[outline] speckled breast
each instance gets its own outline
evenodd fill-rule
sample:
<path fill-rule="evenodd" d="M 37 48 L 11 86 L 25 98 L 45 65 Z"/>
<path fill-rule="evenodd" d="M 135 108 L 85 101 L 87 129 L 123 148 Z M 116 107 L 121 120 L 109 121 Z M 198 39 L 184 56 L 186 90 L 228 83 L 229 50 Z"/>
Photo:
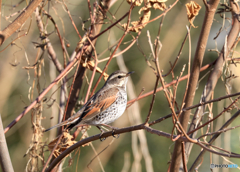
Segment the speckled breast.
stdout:
<path fill-rule="evenodd" d="M 120 117 L 124 112 L 126 108 L 127 102 L 127 95 L 125 90 L 121 89 L 120 90 L 117 96 L 118 96 L 115 102 L 108 108 L 95 117 L 94 118 L 90 123 L 91 123 L 90 125 L 107 124 L 111 123 Z"/>

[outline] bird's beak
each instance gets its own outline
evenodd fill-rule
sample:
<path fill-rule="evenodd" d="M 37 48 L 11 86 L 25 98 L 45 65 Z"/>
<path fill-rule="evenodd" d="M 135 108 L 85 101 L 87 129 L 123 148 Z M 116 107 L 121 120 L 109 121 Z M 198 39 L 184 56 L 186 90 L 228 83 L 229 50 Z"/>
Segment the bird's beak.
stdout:
<path fill-rule="evenodd" d="M 129 72 L 126 74 L 127 77 L 133 73 L 135 72 L 133 71 Z"/>

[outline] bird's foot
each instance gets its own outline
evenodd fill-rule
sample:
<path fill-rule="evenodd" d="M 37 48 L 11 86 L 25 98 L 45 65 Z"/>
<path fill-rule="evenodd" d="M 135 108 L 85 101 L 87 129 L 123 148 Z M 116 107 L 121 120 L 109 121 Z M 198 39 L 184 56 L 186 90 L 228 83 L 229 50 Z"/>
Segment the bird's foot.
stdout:
<path fill-rule="evenodd" d="M 113 128 L 112 132 L 112 136 L 117 139 L 119 138 L 120 134 L 117 134 L 117 136 L 115 136 L 115 130 L 119 128 Z"/>
<path fill-rule="evenodd" d="M 99 137 L 100 141 L 102 141 L 106 140 L 106 137 L 101 138 L 103 137 L 102 136 L 104 132 L 104 130 L 103 130 L 99 127 L 97 125 L 97 128 L 99 128 L 101 132 Z"/>
<path fill-rule="evenodd" d="M 99 137 L 99 138 L 101 142 L 107 139 L 105 138 L 107 137 L 100 137 L 102 136 L 102 132 Z"/>

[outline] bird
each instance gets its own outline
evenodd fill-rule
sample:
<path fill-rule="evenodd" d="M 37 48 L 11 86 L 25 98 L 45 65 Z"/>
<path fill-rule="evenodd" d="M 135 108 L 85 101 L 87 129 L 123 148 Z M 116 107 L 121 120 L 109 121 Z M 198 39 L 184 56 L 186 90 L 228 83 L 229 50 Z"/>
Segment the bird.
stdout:
<path fill-rule="evenodd" d="M 119 70 L 114 72 L 110 75 L 105 83 L 101 89 L 100 89 L 84 104 L 81 109 L 72 116 L 66 120 L 50 128 L 45 130 L 45 132 L 58 127 L 62 126 L 67 125 L 66 130 L 71 130 L 71 129 L 80 125 L 89 125 L 96 126 L 101 132 L 100 139 L 101 141 L 101 136 L 104 132 L 100 126 L 105 126 L 111 128 L 113 137 L 114 137 L 114 133 L 115 127 L 108 125 L 120 117 L 124 112 L 126 108 L 127 102 L 127 98 L 126 85 L 129 77 L 134 71 L 127 73 Z"/>

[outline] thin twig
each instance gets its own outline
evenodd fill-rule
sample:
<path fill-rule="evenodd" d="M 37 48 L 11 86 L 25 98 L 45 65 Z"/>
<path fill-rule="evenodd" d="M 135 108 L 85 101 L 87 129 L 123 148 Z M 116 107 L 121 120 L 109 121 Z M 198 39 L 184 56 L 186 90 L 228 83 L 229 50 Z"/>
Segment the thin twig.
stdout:
<path fill-rule="evenodd" d="M 190 75 L 190 71 L 191 55 L 191 44 L 190 31 L 188 27 L 187 28 L 187 33 L 186 37 L 185 37 L 186 39 L 188 34 L 189 42 L 189 53 L 188 68 L 188 75 L 189 76 L 191 76 Z M 185 104 L 185 100 L 187 93 L 188 89 L 189 79 L 190 78 L 188 77 L 187 80 L 186 87 L 183 98 L 181 106 L 179 111 L 179 115 L 176 117 L 180 118 L 178 117 L 181 116 L 182 112 L 183 112 L 182 110 Z M 176 123 L 173 127 L 172 131 L 172 133 L 177 125 L 176 126 Z M 175 123 L 178 121 L 172 121 Z"/>
<path fill-rule="evenodd" d="M 130 45 L 125 48 L 125 49 L 120 52 L 115 54 L 113 57 L 113 58 L 118 56 L 124 53 L 128 50 L 134 45 L 141 33 L 142 32 L 138 32 L 138 34 L 134 40 L 132 41 L 131 41 Z M 110 57 L 106 57 L 106 58 L 99 60 L 99 63 L 106 61 L 110 59 Z"/>
<path fill-rule="evenodd" d="M 60 81 L 61 81 L 61 80 L 65 75 L 68 72 L 72 69 L 76 61 L 80 59 L 81 53 L 78 53 L 76 57 L 75 57 L 73 61 L 70 62 L 68 66 L 64 69 L 52 83 L 39 95 L 27 108 L 5 128 L 4 132 L 6 133 L 11 128 L 23 117 L 38 103 L 43 99 L 46 94 L 50 91 L 52 87 Z"/>
<path fill-rule="evenodd" d="M 46 42 L 46 44 L 49 56 L 50 56 L 59 73 L 63 70 L 62 64 L 59 61 L 56 55 L 56 53 L 48 37 L 46 37 L 43 42 Z M 37 22 L 38 27 L 40 31 L 40 34 L 43 34 L 43 32 L 45 37 L 47 35 L 47 33 L 44 29 L 43 22 L 41 16 L 39 14 L 39 9 L 37 8 L 35 12 L 35 14 Z"/>
<path fill-rule="evenodd" d="M 127 28 L 120 40 L 118 44 L 114 50 L 108 61 L 103 70 L 102 73 L 98 79 L 92 91 L 92 95 L 94 93 L 97 87 L 100 82 L 101 79 L 109 64 L 117 50 L 124 38 L 127 34 L 129 31 L 128 32 L 128 27 L 130 23 L 130 20 L 131 12 L 134 6 L 132 5 L 130 8 L 129 12 L 125 14 L 128 14 L 128 20 L 127 25 L 126 29 Z M 93 38 L 92 39 L 92 40 L 96 38 L 95 37 L 99 36 L 98 35 Z"/>
<path fill-rule="evenodd" d="M 126 109 L 133 105 L 137 100 L 138 102 L 138 99 L 145 90 L 145 88 L 142 88 L 142 89 L 137 98 L 137 99 L 130 104 L 129 103 Z"/>
<path fill-rule="evenodd" d="M 125 17 L 129 15 L 129 12 L 128 12 L 119 19 L 107 28 L 92 38 L 91 39 L 92 41 L 97 38 L 110 29 L 114 26 L 119 22 L 125 18 Z"/>
<path fill-rule="evenodd" d="M 229 110 L 231 107 L 232 106 L 240 99 L 240 96 L 238 97 L 226 108 L 224 108 L 224 110 L 219 114 L 212 119 L 208 121 L 200 126 L 199 126 L 193 130 L 187 133 L 189 134 L 193 133 L 201 128 L 205 126 L 219 117 L 225 112 Z"/>
<path fill-rule="evenodd" d="M 177 63 L 177 62 L 179 59 L 182 52 L 182 50 L 184 46 L 186 41 L 189 34 L 189 32 L 187 32 L 185 37 L 181 45 L 180 49 L 176 58 L 170 70 L 165 74 L 162 76 L 164 77 L 168 76 L 173 70 L 175 67 Z M 191 25 L 189 25 L 189 30 L 191 27 Z"/>
<path fill-rule="evenodd" d="M 203 137 L 208 136 L 210 136 L 216 134 L 225 132 L 231 130 L 235 129 L 240 127 L 240 125 L 237 125 L 239 126 L 235 126 L 230 128 L 222 129 L 224 130 L 219 130 L 215 132 L 207 133 L 198 137 L 198 140 Z"/>
<path fill-rule="evenodd" d="M 202 67 L 200 71 L 200 72 L 205 70 L 209 68 L 214 65 L 214 61 L 213 63 L 208 64 Z M 139 100 L 153 94 L 153 91 L 149 91 L 151 92 L 146 93 L 139 97 Z M 176 80 L 173 81 L 165 85 L 165 87 L 167 87 L 172 86 L 172 85 L 177 83 L 177 80 Z M 180 81 L 182 81 L 188 78 L 189 76 L 190 75 L 186 75 L 178 79 Z M 159 87 L 156 91 L 158 92 L 163 90 L 163 87 Z M 131 103 L 136 100 L 134 99 L 133 99 L 129 101 L 128 102 L 129 105 Z"/>
<path fill-rule="evenodd" d="M 191 106 L 187 108 L 183 108 L 183 111 L 189 110 L 200 106 L 214 102 L 217 102 L 223 100 L 227 98 L 236 96 L 240 95 L 240 92 L 239 92 L 237 93 L 236 93 L 224 96 L 208 101 L 196 104 L 196 105 Z M 149 126 L 153 125 L 162 121 L 163 120 L 168 118 L 172 116 L 172 112 L 171 114 L 169 114 L 156 120 L 149 123 Z M 180 113 L 178 112 L 180 111 L 176 111 L 176 114 Z M 191 132 L 187 133 L 190 134 L 190 133 Z"/>
<path fill-rule="evenodd" d="M 196 159 L 195 162 L 194 162 L 189 170 L 189 172 L 193 172 L 193 171 L 197 165 L 202 159 L 202 158 L 206 151 L 208 151 L 208 149 L 205 149 L 201 151 L 201 152 Z M 240 110 L 238 110 L 226 123 L 218 130 L 222 130 L 229 126 L 237 117 L 239 117 L 240 114 Z M 209 141 L 208 143 L 211 144 L 216 140 L 221 133 L 216 133 Z M 230 153 L 229 155 L 231 155 Z"/>
<path fill-rule="evenodd" d="M 60 142 L 63 136 L 63 132 L 58 139 L 55 145 L 48 158 L 42 170 L 42 172 L 44 172 L 46 168 L 48 165 L 48 164 L 50 161 L 52 157 L 52 155 L 53 155 L 55 150 L 58 146 L 58 145 Z"/>
<path fill-rule="evenodd" d="M 78 30 L 73 20 L 69 10 L 68 9 L 66 4 L 64 0 L 63 2 L 64 6 L 72 23 L 72 24 L 80 39 L 82 39 L 82 38 L 79 32 L 78 31 Z"/>
<path fill-rule="evenodd" d="M 66 55 L 69 59 L 69 56 L 65 46 L 64 41 L 61 35 L 57 25 L 56 23 L 50 14 L 49 14 L 44 10 L 43 10 L 45 15 L 51 20 L 54 25 L 55 28 L 57 32 L 57 34 L 59 38 L 61 44 L 62 52 L 63 50 L 64 60 L 64 69 L 66 66 Z"/>
<path fill-rule="evenodd" d="M 92 47 L 94 51 L 95 56 L 94 61 L 95 59 L 95 64 L 91 79 L 90 80 L 89 86 L 87 91 L 84 104 L 87 102 L 88 98 L 88 96 L 89 96 L 93 81 L 94 78 L 96 73 L 96 69 L 98 64 L 98 59 L 96 50 L 91 40 L 87 37 L 88 40 Z M 93 91 L 91 95 L 94 94 Z"/>
<path fill-rule="evenodd" d="M 115 140 L 115 138 L 113 138 L 111 142 L 101 151 L 97 154 L 96 153 L 95 157 L 92 158 L 88 164 L 87 167 L 89 169 L 92 171 L 90 167 L 89 167 L 94 160 L 95 158 L 99 157 L 99 155 L 105 151 L 111 144 L 112 146 L 112 144 Z"/>
<path fill-rule="evenodd" d="M 159 82 L 160 74 L 161 73 L 157 73 L 155 85 L 153 94 L 152 99 L 150 106 L 149 111 L 144 124 L 147 124 L 149 122 L 151 113 L 152 113 L 152 109 L 154 104 L 156 93 L 157 87 Z M 155 53 L 154 53 L 152 44 L 150 34 L 148 30 L 147 33 L 147 34 L 150 47 L 155 59 L 156 64 L 157 63 L 156 60 L 157 62 L 156 58 L 158 58 Z M 161 49 L 161 44 L 160 46 L 159 44 L 160 48 L 158 49 Z"/>

